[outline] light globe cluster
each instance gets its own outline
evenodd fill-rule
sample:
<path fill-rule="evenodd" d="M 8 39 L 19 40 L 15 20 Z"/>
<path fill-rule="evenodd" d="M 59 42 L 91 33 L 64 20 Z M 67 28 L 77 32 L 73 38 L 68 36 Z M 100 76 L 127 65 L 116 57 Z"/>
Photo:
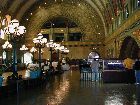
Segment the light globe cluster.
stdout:
<path fill-rule="evenodd" d="M 3 49 L 11 49 L 12 48 L 12 44 L 9 43 L 9 41 L 6 41 L 2 46 Z"/>
<path fill-rule="evenodd" d="M 19 21 L 15 19 L 13 19 L 9 24 L 8 26 L 4 28 L 4 33 L 8 35 L 10 35 L 11 38 L 11 36 L 14 37 L 23 36 L 26 31 L 26 28 L 23 26 L 19 26 Z"/>
<path fill-rule="evenodd" d="M 27 51 L 28 49 L 25 45 L 21 45 L 23 46 L 19 49 L 22 51 Z"/>
<path fill-rule="evenodd" d="M 35 43 L 35 47 L 43 47 L 41 48 L 45 47 L 45 43 L 47 43 L 47 39 L 42 37 L 44 36 L 40 33 L 39 33 L 37 38 L 34 38 L 33 41 Z"/>

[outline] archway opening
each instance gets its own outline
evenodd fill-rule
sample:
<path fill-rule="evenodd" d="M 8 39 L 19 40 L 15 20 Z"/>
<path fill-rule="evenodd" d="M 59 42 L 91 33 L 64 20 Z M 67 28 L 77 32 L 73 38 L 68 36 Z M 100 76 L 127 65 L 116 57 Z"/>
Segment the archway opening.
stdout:
<path fill-rule="evenodd" d="M 134 59 L 138 58 L 139 47 L 137 43 L 134 38 L 130 37 L 126 37 L 123 42 L 121 47 L 120 54 L 119 58 L 122 59 L 124 59 L 128 57 Z"/>
<path fill-rule="evenodd" d="M 53 39 L 55 42 L 70 41 L 81 41 L 83 36 L 83 32 L 82 34 L 81 30 L 75 22 L 67 18 L 62 16 L 59 16 L 48 20 L 43 24 L 41 28 L 43 30 L 47 30 L 43 32 L 43 36 L 49 40 L 49 39 Z"/>

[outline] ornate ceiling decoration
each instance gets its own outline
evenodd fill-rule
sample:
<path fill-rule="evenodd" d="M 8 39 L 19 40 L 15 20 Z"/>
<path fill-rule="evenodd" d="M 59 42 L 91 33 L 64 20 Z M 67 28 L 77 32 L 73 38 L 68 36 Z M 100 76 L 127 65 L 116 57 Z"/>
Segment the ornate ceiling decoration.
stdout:
<path fill-rule="evenodd" d="M 27 34 L 27 40 L 33 38 L 39 31 L 42 25 L 47 21 L 53 18 L 59 17 L 60 16 L 68 18 L 73 21 L 81 28 L 82 32 L 86 35 L 85 38 L 93 39 L 96 41 L 102 41 L 107 33 L 106 31 L 108 22 L 110 21 L 107 16 L 113 17 L 112 16 L 112 14 L 115 12 L 110 9 L 112 9 L 111 5 L 113 4 L 113 9 L 114 11 L 116 7 L 115 6 L 116 4 L 112 1 L 114 0 L 0 0 L 0 8 L 4 15 L 9 14 L 13 17 L 11 18 L 15 18 L 19 20 L 25 25 L 26 25 L 28 33 Z M 119 0 L 122 1 L 124 0 Z"/>
<path fill-rule="evenodd" d="M 30 18 L 29 20 L 32 20 L 28 23 L 30 23 L 28 26 L 28 34 L 31 35 L 31 32 L 35 32 L 36 29 L 40 29 L 45 22 L 48 21 L 53 18 L 61 16 L 62 17 L 66 17 L 73 21 L 80 27 L 82 31 L 86 36 L 86 37 L 90 38 L 88 37 L 94 36 L 94 33 L 97 33 L 94 27 L 95 23 L 89 18 L 89 13 L 85 12 L 87 11 L 82 11 L 76 6 L 72 6 L 68 4 L 63 4 L 63 3 L 61 4 L 53 4 L 53 5 L 46 8 L 43 7 L 39 9 L 33 13 L 35 16 Z M 33 26 L 31 25 L 34 24 Z"/>

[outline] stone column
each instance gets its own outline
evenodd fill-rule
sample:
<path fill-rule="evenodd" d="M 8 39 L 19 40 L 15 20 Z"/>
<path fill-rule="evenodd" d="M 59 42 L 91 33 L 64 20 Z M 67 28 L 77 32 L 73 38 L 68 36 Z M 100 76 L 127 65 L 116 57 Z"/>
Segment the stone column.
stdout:
<path fill-rule="evenodd" d="M 67 41 L 68 41 L 68 36 L 69 30 L 67 26 L 65 29 L 64 36 L 64 40 Z"/>
<path fill-rule="evenodd" d="M 51 25 L 49 37 L 50 40 L 53 40 L 53 23 L 51 22 L 50 21 Z"/>

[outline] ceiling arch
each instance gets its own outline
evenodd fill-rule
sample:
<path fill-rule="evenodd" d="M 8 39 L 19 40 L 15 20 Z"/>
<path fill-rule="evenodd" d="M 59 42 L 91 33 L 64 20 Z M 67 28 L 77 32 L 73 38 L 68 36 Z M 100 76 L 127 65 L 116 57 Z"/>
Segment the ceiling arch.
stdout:
<path fill-rule="evenodd" d="M 132 36 L 127 36 L 123 41 L 120 51 L 120 58 L 123 59 L 128 58 L 129 57 L 134 59 L 138 58 L 139 47 L 137 43 L 134 38 L 130 37 Z"/>
<path fill-rule="evenodd" d="M 23 0 L 14 0 L 14 1 L 10 7 L 9 7 L 8 11 L 11 12 L 13 13 L 11 14 L 15 14 L 15 13 L 20 6 L 20 5 L 24 3 Z"/>
<path fill-rule="evenodd" d="M 31 15 L 27 14 L 33 12 L 34 14 L 36 10 L 40 8 L 38 7 L 46 8 L 53 5 L 54 4 L 61 4 L 66 3 L 64 4 L 69 4 L 69 6 L 73 6 L 73 5 L 80 9 L 89 13 L 91 15 L 87 15 L 90 17 L 85 16 L 86 15 L 82 16 L 85 18 L 86 17 L 87 20 L 91 20 L 92 21 L 91 23 L 87 22 L 88 24 L 92 24 L 89 26 L 91 26 L 95 33 L 91 33 L 98 35 L 98 33 L 101 33 L 103 35 L 100 37 L 105 37 L 103 36 L 107 35 L 108 26 L 110 26 L 107 24 L 111 24 L 113 20 L 111 20 L 115 13 L 115 8 L 116 4 L 121 3 L 122 6 L 122 8 L 125 3 L 120 1 L 119 2 L 116 0 L 0 0 L 0 8 L 2 12 L 2 13 L 6 15 L 7 13 L 11 15 L 12 17 L 17 19 L 21 22 L 23 23 L 27 23 L 30 21 L 24 21 L 28 18 L 32 18 L 31 17 L 36 15 L 37 14 L 33 15 L 35 14 Z M 77 21 L 80 19 L 74 19 L 78 22 L 79 22 L 79 27 L 82 22 Z M 77 15 L 80 16 L 78 12 L 77 11 Z M 83 28 L 85 33 L 85 31 L 86 29 Z M 82 25 L 81 27 L 83 27 Z M 45 6 L 46 4 L 46 7 Z M 109 7 L 111 8 L 108 8 Z M 63 10 L 62 11 L 63 13 Z"/>
<path fill-rule="evenodd" d="M 64 17 L 68 18 L 73 21 L 80 27 L 82 31 L 86 36 L 85 37 L 85 41 L 87 37 L 89 39 L 90 38 L 96 40 L 96 38 L 94 34 L 97 33 L 95 28 L 95 24 L 93 23 L 97 20 L 93 20 L 92 18 L 89 18 L 90 14 L 89 12 L 83 10 L 76 5 L 74 7 L 74 5 L 72 6 L 68 4 L 62 3 L 60 4 L 54 4 L 51 6 L 47 8 L 42 7 L 35 11 L 36 12 L 32 14 L 34 14 L 30 19 L 28 26 L 28 32 L 27 30 L 28 37 L 27 35 L 26 40 L 30 40 L 34 38 L 36 36 L 33 36 L 38 34 L 36 33 L 39 33 L 42 26 L 45 22 L 55 17 Z M 83 4 L 79 5 L 82 6 L 83 6 Z M 86 7 L 81 7 L 84 8 L 88 8 Z M 104 37 L 103 35 L 102 37 Z"/>
<path fill-rule="evenodd" d="M 5 7 L 7 5 L 8 1 L 9 0 L 0 0 L 1 7 Z"/>
<path fill-rule="evenodd" d="M 42 4 L 46 2 L 48 3 L 55 2 L 62 2 L 61 0 L 27 0 L 29 1 L 25 0 L 0 0 L 0 3 L 3 3 L 0 5 L 4 8 L 7 8 L 7 12 L 11 13 L 14 17 L 15 18 L 19 19 L 17 20 L 21 20 L 21 19 L 26 12 L 28 12 L 28 10 L 35 6 L 38 6 L 35 4 Z M 82 2 L 84 2 L 86 6 L 86 4 L 88 4 L 94 9 L 101 19 L 102 22 L 104 27 L 105 35 L 106 33 L 106 25 L 104 17 L 104 11 L 106 4 L 107 0 L 63 0 L 63 2 L 68 2 L 72 2 L 72 6 L 74 4 L 78 4 Z M 97 14 L 92 14 L 93 16 Z M 10 7 L 9 5 L 10 3 Z"/>
<path fill-rule="evenodd" d="M 103 10 L 104 8 L 102 7 L 106 7 L 102 5 L 102 0 L 99 2 L 99 0 L 91 1 L 93 0 L 86 0 L 97 12 L 99 15 L 103 23 L 105 32 L 105 36 L 107 34 L 106 29 L 105 20 L 103 16 Z M 104 1 L 105 0 L 103 0 L 103 1 Z M 100 4 L 100 2 L 101 2 L 101 3 Z M 101 10 L 101 8 L 102 8 L 102 9 Z"/>

